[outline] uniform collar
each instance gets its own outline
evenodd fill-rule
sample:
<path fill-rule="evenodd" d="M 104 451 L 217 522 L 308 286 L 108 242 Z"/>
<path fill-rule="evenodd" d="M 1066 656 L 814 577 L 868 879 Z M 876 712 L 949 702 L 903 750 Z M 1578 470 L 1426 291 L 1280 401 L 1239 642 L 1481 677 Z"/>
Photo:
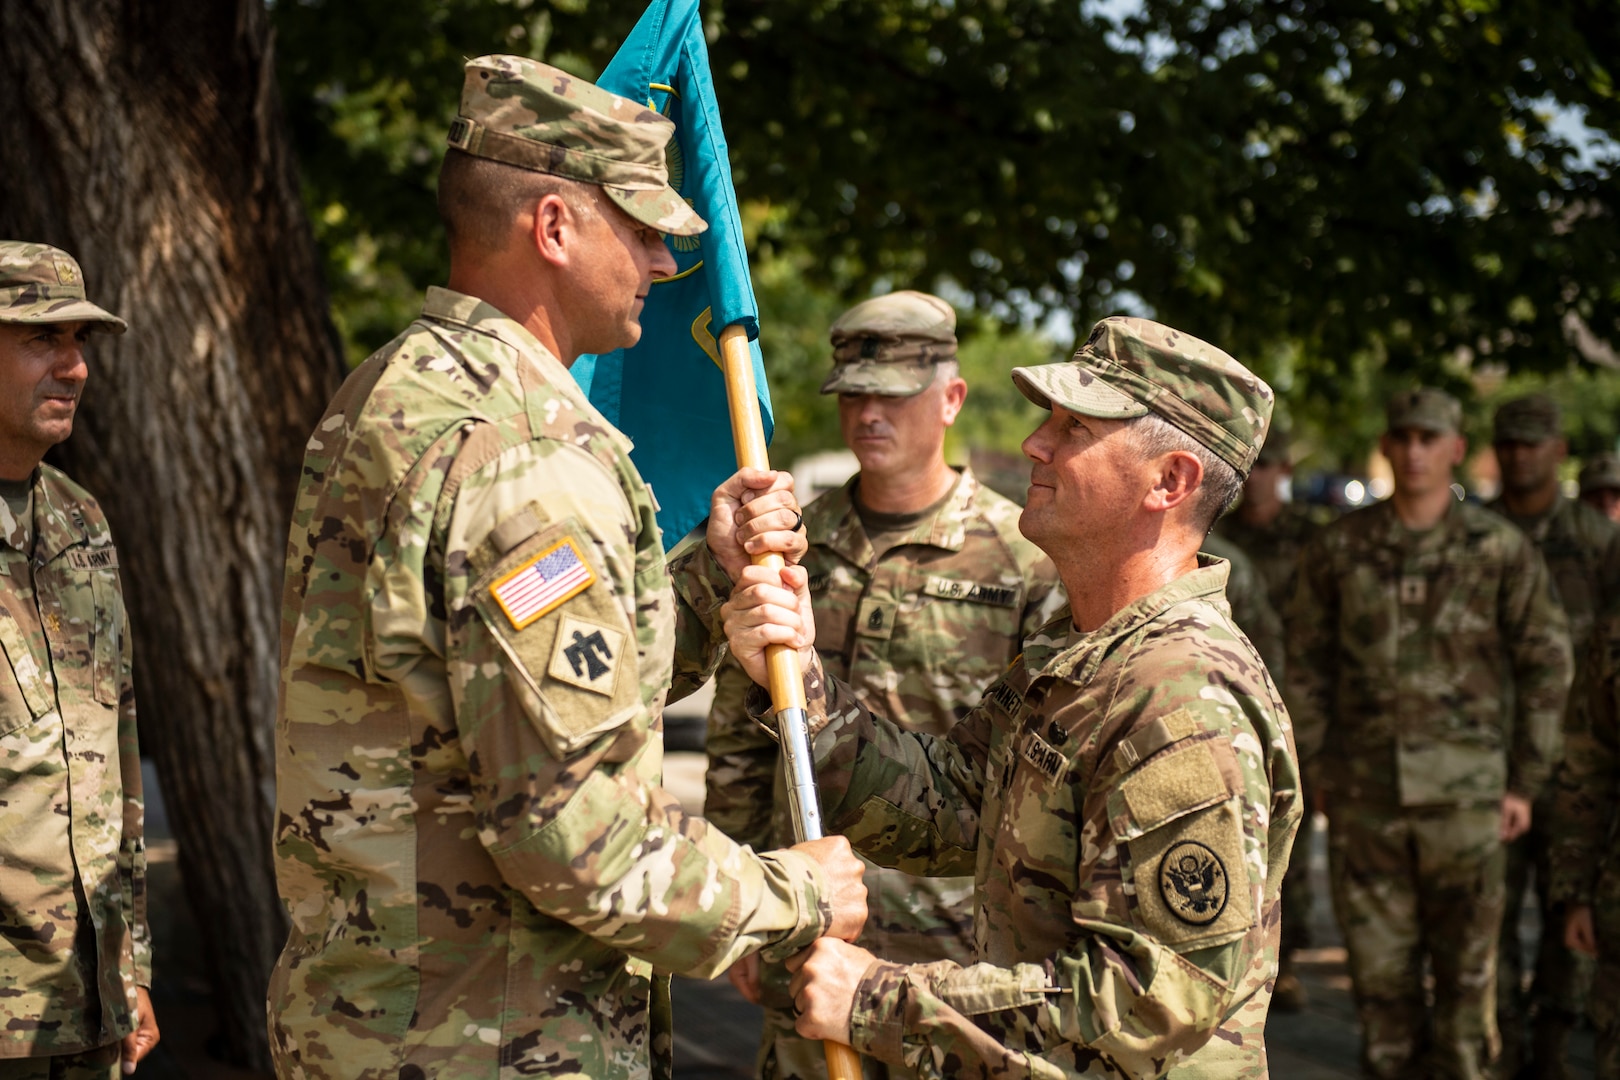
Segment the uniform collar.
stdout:
<path fill-rule="evenodd" d="M 1546 511 L 1538 515 L 1527 517 L 1520 517 L 1511 513 L 1500 495 L 1487 506 L 1505 518 L 1538 543 L 1544 542 L 1555 521 L 1568 512 L 1571 502 L 1565 498 L 1561 491 L 1555 491 L 1553 500 Z"/>
<path fill-rule="evenodd" d="M 859 479 L 859 473 L 841 488 L 815 501 L 806 517 L 810 536 L 827 535 L 826 545 L 854 565 L 869 566 L 882 554 L 874 551 L 854 504 L 853 491 Z M 920 544 L 958 553 L 965 544 L 967 530 L 975 515 L 975 502 L 981 486 L 969 468 L 963 467 L 956 483 L 935 513 L 921 521 L 909 532 L 891 542 L 893 546 Z"/>
<path fill-rule="evenodd" d="M 630 440 L 602 415 L 591 403 L 568 369 L 524 326 L 484 300 L 442 287 L 430 286 L 426 292 L 422 313 L 423 318 L 435 323 L 494 338 L 528 362 L 542 381 L 551 391 L 568 400 L 578 414 L 617 436 L 628 452 L 632 445 Z"/>
<path fill-rule="evenodd" d="M 0 542 L 19 552 L 28 553 L 31 546 L 31 535 L 33 531 L 34 489 L 37 486 L 38 468 L 29 483 L 29 498 L 23 509 L 23 516 L 19 517 L 14 515 L 9 501 L 0 498 Z"/>
<path fill-rule="evenodd" d="M 1176 578 L 1119 610 L 1101 626 L 1087 634 L 1074 631 L 1071 621 L 1049 624 L 1039 634 L 1053 643 L 1036 649 L 1034 638 L 1025 646 L 1025 666 L 1033 674 L 1066 675 L 1082 683 L 1090 680 L 1115 642 L 1137 632 L 1177 605 L 1194 600 L 1223 600 L 1231 565 L 1225 560 L 1199 552 L 1197 568 Z M 1058 633 L 1060 628 L 1067 631 L 1061 638 Z"/>

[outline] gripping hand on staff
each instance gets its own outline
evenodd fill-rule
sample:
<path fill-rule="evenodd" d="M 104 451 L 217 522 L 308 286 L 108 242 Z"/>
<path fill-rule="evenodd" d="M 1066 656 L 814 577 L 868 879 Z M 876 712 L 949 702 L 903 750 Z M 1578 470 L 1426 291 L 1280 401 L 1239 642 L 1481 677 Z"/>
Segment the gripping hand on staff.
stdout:
<path fill-rule="evenodd" d="M 802 527 L 802 516 L 794 492 L 791 474 L 786 472 L 743 468 L 725 481 L 713 492 L 707 535 L 708 545 L 713 555 L 734 583 L 753 556 L 769 552 L 780 552 L 789 564 L 797 564 L 808 550 L 808 542 Z"/>
<path fill-rule="evenodd" d="M 720 610 L 732 653 L 750 677 L 763 687 L 769 683 L 764 650 L 771 645 L 782 645 L 798 650 L 802 670 L 809 673 L 817 662 L 814 649 L 815 627 L 808 587 L 808 573 L 799 566 L 791 565 L 778 570 L 765 567 L 748 566 L 732 578 L 734 585 L 731 598 Z"/>

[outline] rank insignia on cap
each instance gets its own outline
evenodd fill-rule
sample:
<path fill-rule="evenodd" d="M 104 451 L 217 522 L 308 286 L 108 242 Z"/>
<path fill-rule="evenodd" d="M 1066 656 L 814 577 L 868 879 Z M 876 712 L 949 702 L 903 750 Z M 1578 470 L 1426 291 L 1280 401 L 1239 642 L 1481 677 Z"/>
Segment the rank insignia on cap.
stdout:
<path fill-rule="evenodd" d="M 490 586 L 490 594 L 507 616 L 515 630 L 521 630 L 589 587 L 597 579 L 571 539 L 565 538 L 541 552 Z"/>
<path fill-rule="evenodd" d="M 559 629 L 548 673 L 553 679 L 611 697 L 614 689 L 614 678 L 627 636 L 623 632 L 570 616 L 565 616 Z"/>
<path fill-rule="evenodd" d="M 1164 854 L 1159 867 L 1159 889 L 1165 906 L 1180 920 L 1194 926 L 1204 926 L 1214 922 L 1225 909 L 1229 895 L 1229 884 L 1225 866 L 1219 856 L 1208 847 L 1195 841 L 1185 840 L 1174 845 Z"/>
<path fill-rule="evenodd" d="M 60 253 L 53 256 L 60 285 L 73 285 L 78 283 L 78 277 L 77 268 L 71 259 Z"/>

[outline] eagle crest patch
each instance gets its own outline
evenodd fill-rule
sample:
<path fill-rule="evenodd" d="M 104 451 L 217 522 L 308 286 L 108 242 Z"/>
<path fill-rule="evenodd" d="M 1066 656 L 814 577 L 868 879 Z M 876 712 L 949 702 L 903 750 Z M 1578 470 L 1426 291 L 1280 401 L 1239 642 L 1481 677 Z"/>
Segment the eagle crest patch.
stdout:
<path fill-rule="evenodd" d="M 1161 859 L 1158 876 L 1160 894 L 1165 905 L 1174 916 L 1189 925 L 1204 926 L 1214 922 L 1224 912 L 1229 896 L 1229 883 L 1225 865 L 1212 849 L 1195 841 L 1185 840 L 1171 846 Z"/>

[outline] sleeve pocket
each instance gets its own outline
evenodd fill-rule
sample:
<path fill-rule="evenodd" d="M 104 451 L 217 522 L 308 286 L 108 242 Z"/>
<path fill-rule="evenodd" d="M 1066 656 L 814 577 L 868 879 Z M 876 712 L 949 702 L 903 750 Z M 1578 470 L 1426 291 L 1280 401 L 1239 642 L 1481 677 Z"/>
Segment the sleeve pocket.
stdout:
<path fill-rule="evenodd" d="M 572 755 L 602 734 L 624 724 L 641 710 L 639 649 L 636 636 L 613 585 L 592 559 L 594 548 L 572 517 L 517 540 L 476 579 L 471 595 L 475 609 L 514 667 L 519 683 L 515 691 L 553 754 L 560 759 Z"/>
<path fill-rule="evenodd" d="M 1220 740 L 1189 740 L 1152 758 L 1127 777 L 1110 801 L 1115 834 L 1122 847 L 1122 871 L 1134 901 L 1136 922 L 1148 933 L 1178 953 L 1213 946 L 1243 935 L 1256 924 L 1255 892 L 1244 857 L 1245 837 L 1239 793 L 1216 758 L 1221 749 L 1231 750 Z"/>

